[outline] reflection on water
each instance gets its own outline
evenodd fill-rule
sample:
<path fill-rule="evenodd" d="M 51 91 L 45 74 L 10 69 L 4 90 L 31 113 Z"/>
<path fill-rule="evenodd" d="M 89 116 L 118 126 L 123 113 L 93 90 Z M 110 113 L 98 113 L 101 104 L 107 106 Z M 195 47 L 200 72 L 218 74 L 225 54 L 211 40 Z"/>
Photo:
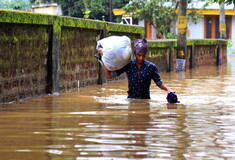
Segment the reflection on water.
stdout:
<path fill-rule="evenodd" d="M 165 160 L 170 159 L 180 160 L 185 159 L 235 159 L 235 74 L 234 70 L 235 59 L 231 58 L 227 66 L 217 67 L 206 67 L 189 70 L 185 73 L 162 73 L 161 75 L 166 84 L 177 92 L 181 104 L 166 104 L 166 93 L 160 90 L 152 83 L 151 90 L 151 100 L 126 100 L 127 80 L 122 80 L 101 86 L 99 85 L 87 88 L 82 88 L 78 91 L 63 93 L 57 96 L 47 95 L 40 98 L 32 98 L 17 104 L 0 104 L 0 158 L 6 160 L 12 159 L 22 160 L 34 160 L 95 159 L 107 160 L 110 159 L 161 159 Z"/>

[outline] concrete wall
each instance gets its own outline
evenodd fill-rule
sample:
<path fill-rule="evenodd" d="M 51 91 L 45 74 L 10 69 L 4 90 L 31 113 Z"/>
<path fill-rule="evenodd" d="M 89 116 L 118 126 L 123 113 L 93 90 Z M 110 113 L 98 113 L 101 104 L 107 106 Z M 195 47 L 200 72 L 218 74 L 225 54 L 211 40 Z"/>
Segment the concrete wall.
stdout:
<path fill-rule="evenodd" d="M 190 32 L 189 36 L 186 38 L 191 39 L 203 39 L 204 37 L 204 19 L 199 20 L 196 24 L 195 24 L 191 22 L 188 22 L 187 27 L 188 25 L 188 29 Z M 233 14 L 231 23 L 231 40 L 230 38 L 231 42 L 229 43 L 231 43 L 231 47 L 228 47 L 227 50 L 227 54 L 230 55 L 235 54 L 235 17 Z"/>
<path fill-rule="evenodd" d="M 94 55 L 96 52 L 96 42 L 100 39 L 112 35 L 125 35 L 131 38 L 132 44 L 135 39 L 144 37 L 144 27 L 117 24 L 100 21 L 96 21 L 65 17 L 38 14 L 32 13 L 0 10 L 0 99 L 0 103 L 11 102 L 15 102 L 30 97 L 40 96 L 49 93 L 66 92 L 78 88 L 107 82 L 103 75 L 102 69 Z M 195 40 L 193 41 L 188 41 L 188 45 L 187 68 L 205 65 L 216 65 L 226 63 L 226 41 L 216 40 Z M 155 63 L 161 72 L 170 71 L 175 71 L 176 53 L 176 40 L 149 40 L 149 53 L 147 58 Z"/>
<path fill-rule="evenodd" d="M 0 52 L 0 102 L 5 102 L 14 101 L 19 99 L 23 99 L 28 97 L 41 95 L 47 92 L 48 87 L 47 82 L 48 75 L 47 70 L 47 65 L 46 61 L 48 56 L 48 49 L 49 45 L 48 42 L 50 34 L 49 33 L 50 27 L 48 26 L 27 25 L 21 24 L 0 23 L 0 47 L 1 45 Z"/>
<path fill-rule="evenodd" d="M 133 42 L 136 38 L 140 38 L 144 36 L 144 27 L 114 24 L 101 21 L 87 20 L 75 18 L 55 16 L 24 12 L 0 10 L 0 96 L 0 103 L 7 102 L 18 101 L 29 97 L 40 96 L 47 93 L 52 93 L 63 92 L 78 88 L 96 84 L 102 84 L 105 80 L 102 74 L 101 68 L 97 60 L 94 56 L 96 53 L 96 44 L 99 39 L 112 35 L 127 35 Z"/>
<path fill-rule="evenodd" d="M 214 40 L 210 40 L 204 39 L 206 40 L 188 40 L 187 43 L 186 67 L 186 69 L 188 69 L 200 66 L 217 65 L 222 65 L 227 63 L 227 41 L 225 40 L 220 40 L 216 39 Z M 176 62 L 177 44 L 177 40 L 148 40 L 149 47 L 149 51 L 147 59 L 155 63 L 161 72 L 165 72 L 176 71 Z"/>

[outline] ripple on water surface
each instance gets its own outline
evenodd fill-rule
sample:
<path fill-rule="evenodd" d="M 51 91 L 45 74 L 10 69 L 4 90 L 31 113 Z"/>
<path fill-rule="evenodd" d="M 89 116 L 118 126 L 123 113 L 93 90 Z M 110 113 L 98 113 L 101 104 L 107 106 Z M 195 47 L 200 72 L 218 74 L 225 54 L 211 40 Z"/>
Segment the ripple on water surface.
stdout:
<path fill-rule="evenodd" d="M 108 159 L 175 159 L 179 160 L 186 159 L 235 159 L 235 88 L 235 78 L 231 68 L 225 66 L 221 67 L 215 67 L 199 68 L 187 71 L 186 73 L 162 73 L 161 77 L 167 85 L 177 92 L 178 97 L 181 103 L 177 104 L 166 104 L 166 92 L 159 90 L 153 83 L 151 86 L 151 100 L 126 100 L 127 80 L 114 81 L 104 85 L 99 85 L 85 88 L 81 88 L 77 91 L 62 93 L 59 95 L 46 95 L 40 98 L 32 98 L 16 104 L 0 104 L 0 151 L 1 159 L 33 159 L 37 160 L 68 159 L 100 159 L 104 160 Z"/>

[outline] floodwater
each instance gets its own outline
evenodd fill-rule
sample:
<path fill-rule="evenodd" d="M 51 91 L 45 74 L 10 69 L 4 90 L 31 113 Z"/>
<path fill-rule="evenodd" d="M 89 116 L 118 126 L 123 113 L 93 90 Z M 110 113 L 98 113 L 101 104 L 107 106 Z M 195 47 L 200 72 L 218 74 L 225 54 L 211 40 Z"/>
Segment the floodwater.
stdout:
<path fill-rule="evenodd" d="M 48 95 L 38 98 L 31 98 L 16 104 L 0 104 L 0 160 L 86 160 L 90 159 L 111 160 L 131 160 L 136 159 L 159 160 L 226 160 L 235 159 L 235 57 L 230 58 L 227 66 L 222 66 L 202 67 L 190 70 L 185 73 L 162 73 L 161 77 L 167 85 L 177 92 L 180 104 L 167 104 L 165 91 L 160 90 L 153 83 L 151 87 L 151 100 L 126 100 L 127 80 L 122 80 L 108 83 L 108 84 L 89 87 L 58 95 Z"/>

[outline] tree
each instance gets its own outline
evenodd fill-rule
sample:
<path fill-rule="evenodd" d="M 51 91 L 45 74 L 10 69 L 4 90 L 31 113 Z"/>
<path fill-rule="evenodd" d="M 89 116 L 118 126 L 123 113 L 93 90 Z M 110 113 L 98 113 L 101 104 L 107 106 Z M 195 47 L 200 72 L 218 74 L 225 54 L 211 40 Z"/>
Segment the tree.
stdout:
<path fill-rule="evenodd" d="M 106 6 L 108 5 L 102 0 L 95 0 L 97 1 L 91 0 L 84 0 L 80 1 L 74 0 L 68 1 L 58 0 L 58 3 L 61 4 L 62 8 L 63 15 L 68 16 L 83 18 L 85 14 L 88 17 L 86 18 L 97 19 L 102 19 L 103 14 L 104 15 L 107 16 L 108 11 Z"/>
<path fill-rule="evenodd" d="M 83 18 L 96 19 L 100 20 L 104 20 L 109 21 L 110 17 L 109 15 L 110 9 L 109 1 L 107 0 L 48 0 L 48 2 L 55 2 L 61 5 L 62 11 L 64 16 L 69 16 Z M 112 3 L 112 7 L 115 8 L 121 8 L 126 5 L 129 1 L 130 0 L 113 0 Z M 35 0 L 31 0 L 31 2 L 35 2 Z"/>
<path fill-rule="evenodd" d="M 221 3 L 220 6 L 220 15 L 219 19 L 220 23 L 220 38 L 225 39 L 226 39 L 227 35 L 226 37 L 226 23 L 225 16 L 224 3 Z"/>
<path fill-rule="evenodd" d="M 5 9 L 13 9 L 22 10 L 26 10 L 31 8 L 31 5 L 30 0 L 1 0 L 0 3 L 0 8 Z"/>
<path fill-rule="evenodd" d="M 158 38 L 163 38 L 163 31 L 166 34 L 170 32 L 171 24 L 171 22 L 176 21 L 177 17 L 177 13 L 175 12 L 175 8 L 177 8 L 177 3 L 173 0 L 171 2 L 167 2 L 164 0 L 131 0 L 129 4 L 123 8 L 127 13 L 133 13 L 133 17 L 138 19 L 141 20 L 145 20 L 149 23 L 153 25 L 154 28 L 158 31 L 157 36 L 158 34 Z"/>
<path fill-rule="evenodd" d="M 176 71 L 178 72 L 187 70 L 186 69 L 186 61 L 187 43 L 186 45 L 187 41 L 186 35 L 187 29 L 187 17 L 186 19 L 187 13 L 187 0 L 180 0 L 179 3 L 178 20 L 178 30 L 177 47 L 177 52 L 176 67 Z"/>
<path fill-rule="evenodd" d="M 177 36 L 175 32 L 175 24 L 177 20 L 177 17 L 178 13 L 174 11 L 179 8 L 179 1 L 177 0 L 131 0 L 129 4 L 123 8 L 127 13 L 133 13 L 133 17 L 140 20 L 145 20 L 151 24 L 153 25 L 153 26 L 157 31 L 158 38 L 177 38 Z M 197 21 L 201 16 L 192 8 L 191 8 L 191 12 L 187 14 L 187 19 L 189 19 L 193 22 L 196 23 Z M 191 3 L 191 7 L 193 3 L 197 3 L 197 1 L 190 0 L 188 3 Z"/>
<path fill-rule="evenodd" d="M 224 3 L 225 4 L 235 4 L 235 0 L 212 0 L 212 1 L 220 4 Z"/>

